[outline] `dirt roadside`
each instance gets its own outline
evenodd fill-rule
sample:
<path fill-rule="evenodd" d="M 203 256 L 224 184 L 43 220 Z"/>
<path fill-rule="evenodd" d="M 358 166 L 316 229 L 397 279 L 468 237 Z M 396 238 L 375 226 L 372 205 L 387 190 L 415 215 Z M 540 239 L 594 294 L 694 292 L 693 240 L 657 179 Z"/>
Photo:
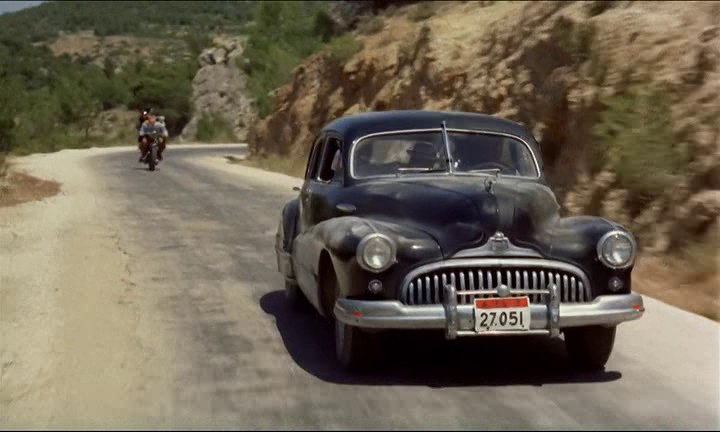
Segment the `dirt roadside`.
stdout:
<path fill-rule="evenodd" d="M 80 428 L 135 427 L 128 420 L 144 425 L 152 424 L 149 414 L 164 412 L 155 401 L 162 399 L 146 388 L 144 373 L 155 352 L 162 351 L 161 337 L 143 329 L 142 296 L 136 295 L 128 265 L 129 257 L 111 218 L 107 214 L 108 205 L 99 192 L 103 182 L 83 167 L 91 150 L 57 152 L 17 159 L 15 169 L 62 185 L 58 194 L 42 201 L 34 201 L 11 207 L 0 207 L 0 364 L 0 428 Z M 78 423 L 66 424 L 64 419 L 80 419 Z M 149 413 L 147 418 L 138 418 L 137 413 Z"/>
<path fill-rule="evenodd" d="M 60 192 L 60 184 L 56 182 L 40 179 L 21 172 L 17 172 L 13 170 L 9 174 L 5 176 L 0 171 L 0 207 L 7 207 L 31 201 L 38 201 L 55 195 Z"/>

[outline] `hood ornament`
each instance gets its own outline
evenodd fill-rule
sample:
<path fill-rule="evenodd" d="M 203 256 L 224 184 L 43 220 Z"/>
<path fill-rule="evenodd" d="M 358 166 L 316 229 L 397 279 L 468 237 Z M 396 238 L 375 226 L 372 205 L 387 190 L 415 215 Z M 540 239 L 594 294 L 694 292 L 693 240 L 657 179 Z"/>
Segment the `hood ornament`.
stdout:
<path fill-rule="evenodd" d="M 490 249 L 494 252 L 503 252 L 509 249 L 510 244 L 509 243 L 509 239 L 501 232 L 496 232 L 489 240 Z"/>
<path fill-rule="evenodd" d="M 485 190 L 490 193 L 494 193 L 493 188 L 493 186 L 495 182 L 495 180 L 491 178 L 486 178 L 484 181 Z"/>

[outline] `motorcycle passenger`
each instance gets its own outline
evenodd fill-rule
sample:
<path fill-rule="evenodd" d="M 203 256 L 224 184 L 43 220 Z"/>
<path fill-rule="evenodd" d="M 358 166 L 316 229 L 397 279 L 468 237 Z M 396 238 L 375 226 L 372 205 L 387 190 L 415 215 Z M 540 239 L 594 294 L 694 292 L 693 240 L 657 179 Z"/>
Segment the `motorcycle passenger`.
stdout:
<path fill-rule="evenodd" d="M 165 149 L 168 135 L 167 129 L 163 123 L 157 122 L 157 117 L 153 114 L 149 114 L 144 122 L 143 122 L 139 131 L 139 148 L 141 152 L 140 162 L 142 162 L 149 149 L 149 145 L 152 139 L 151 134 L 158 133 L 158 160 L 162 160 L 163 158 L 162 154 Z"/>

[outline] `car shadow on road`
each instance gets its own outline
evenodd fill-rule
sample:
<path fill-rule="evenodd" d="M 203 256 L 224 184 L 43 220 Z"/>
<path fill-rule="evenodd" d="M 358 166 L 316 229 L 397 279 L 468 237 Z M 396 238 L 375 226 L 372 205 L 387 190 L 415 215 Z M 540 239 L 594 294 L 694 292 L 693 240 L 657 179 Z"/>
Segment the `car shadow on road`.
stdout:
<path fill-rule="evenodd" d="M 336 360 L 334 348 L 334 331 L 328 320 L 321 318 L 309 303 L 295 310 L 287 301 L 282 290 L 268 293 L 260 299 L 260 306 L 267 313 L 274 316 L 278 330 L 289 354 L 298 365 L 309 373 L 324 381 L 341 384 L 368 385 L 412 385 L 436 387 L 535 385 L 562 383 L 592 383 L 613 381 L 621 378 L 621 373 L 614 371 L 585 372 L 573 370 L 568 361 L 563 342 L 542 337 L 464 338 L 453 341 L 445 341 L 442 333 L 424 332 L 395 332 L 383 334 L 380 344 L 380 360 L 371 372 L 351 373 L 344 370 Z"/>

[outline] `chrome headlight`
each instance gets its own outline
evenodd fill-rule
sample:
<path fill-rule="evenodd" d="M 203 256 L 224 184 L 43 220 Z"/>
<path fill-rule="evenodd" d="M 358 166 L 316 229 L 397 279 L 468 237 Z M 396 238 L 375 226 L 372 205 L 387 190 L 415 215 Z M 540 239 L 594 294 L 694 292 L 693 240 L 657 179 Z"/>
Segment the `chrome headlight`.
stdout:
<path fill-rule="evenodd" d="M 608 267 L 615 269 L 621 269 L 626 268 L 632 265 L 634 261 L 636 253 L 636 243 L 633 237 L 629 234 L 625 232 L 616 230 L 607 233 L 598 241 L 597 248 L 598 257 L 602 263 Z"/>
<path fill-rule="evenodd" d="M 382 272 L 394 264 L 396 257 L 396 250 L 394 242 L 386 236 L 378 233 L 366 235 L 360 242 L 357 249 L 357 259 L 361 267 L 369 271 L 377 273 Z"/>

